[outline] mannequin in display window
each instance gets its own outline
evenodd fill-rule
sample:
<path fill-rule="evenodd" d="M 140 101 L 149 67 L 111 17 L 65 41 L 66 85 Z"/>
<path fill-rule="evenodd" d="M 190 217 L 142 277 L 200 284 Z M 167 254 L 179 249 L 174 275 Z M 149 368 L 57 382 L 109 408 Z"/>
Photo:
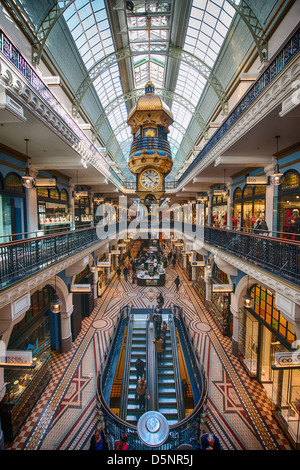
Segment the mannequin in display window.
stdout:
<path fill-rule="evenodd" d="M 288 232 L 291 234 L 289 238 L 292 240 L 297 240 L 299 239 L 300 229 L 300 223 L 299 210 L 297 209 L 293 209 L 292 214 L 288 221 L 289 223 L 289 227 Z"/>

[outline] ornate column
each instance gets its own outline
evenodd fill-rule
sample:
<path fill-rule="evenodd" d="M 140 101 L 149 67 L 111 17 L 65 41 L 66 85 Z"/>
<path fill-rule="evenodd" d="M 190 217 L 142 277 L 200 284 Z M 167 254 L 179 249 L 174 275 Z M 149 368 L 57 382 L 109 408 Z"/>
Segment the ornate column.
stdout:
<path fill-rule="evenodd" d="M 233 322 L 232 343 L 232 354 L 236 357 L 238 357 L 238 348 L 239 328 L 239 312 L 233 304 L 233 300 L 232 298 L 235 294 L 231 294 L 231 301 L 230 310 L 233 318 Z"/>
<path fill-rule="evenodd" d="M 61 312 L 61 345 L 62 353 L 68 352 L 72 347 L 72 341 L 71 320 L 71 315 L 73 312 L 73 304 L 67 311 L 63 312 Z M 72 294 L 70 294 L 71 298 L 73 298 Z"/>
<path fill-rule="evenodd" d="M 274 196 L 276 195 L 277 187 L 272 184 L 268 184 L 270 185 L 266 185 L 266 191 L 265 212 L 265 220 L 267 224 L 269 230 L 273 230 L 274 220 Z M 274 171 L 274 166 L 272 165 L 271 167 L 269 166 L 265 168 L 264 169 L 266 176 L 270 176 Z"/>
<path fill-rule="evenodd" d="M 72 217 L 72 221 L 71 228 L 73 230 L 75 230 L 75 205 L 74 196 L 75 184 L 70 184 L 70 200 L 69 205 L 70 205 L 69 209 Z"/>
<path fill-rule="evenodd" d="M 38 188 L 34 187 L 26 190 L 26 208 L 27 232 L 33 232 L 37 233 L 38 229 L 38 212 L 37 193 L 37 189 Z M 34 169 L 30 169 L 30 175 L 34 177 L 38 174 L 38 170 Z M 28 237 L 34 236 L 34 234 L 29 234 Z"/>

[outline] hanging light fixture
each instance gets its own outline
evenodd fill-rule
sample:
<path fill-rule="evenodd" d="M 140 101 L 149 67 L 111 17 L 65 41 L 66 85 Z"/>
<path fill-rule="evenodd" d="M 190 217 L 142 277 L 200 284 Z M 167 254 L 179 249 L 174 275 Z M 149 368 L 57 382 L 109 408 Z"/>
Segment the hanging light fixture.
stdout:
<path fill-rule="evenodd" d="M 56 291 L 56 275 L 55 277 L 55 290 L 53 299 L 50 304 L 50 311 L 55 314 L 59 314 L 61 311 L 62 301 L 60 300 Z"/>
<path fill-rule="evenodd" d="M 35 183 L 35 182 L 34 178 L 30 175 L 29 171 L 28 162 L 28 139 L 24 139 L 26 144 L 26 150 L 27 162 L 26 166 L 25 175 L 21 177 L 21 181 L 23 186 L 27 189 L 30 189 L 34 187 Z"/>
<path fill-rule="evenodd" d="M 276 157 L 276 163 L 274 168 L 274 172 L 271 176 L 270 174 L 270 180 L 272 184 L 277 186 L 281 184 L 283 179 L 283 175 L 279 170 L 279 166 L 277 160 L 277 155 Z M 277 149 L 276 156 L 278 153 L 278 141 L 280 137 L 281 136 L 276 136 L 277 144 Z"/>
<path fill-rule="evenodd" d="M 248 278 L 248 286 L 246 292 L 246 293 L 243 297 L 243 306 L 246 308 L 253 308 L 253 299 L 251 295 L 251 292 L 249 286 L 249 275 Z"/>

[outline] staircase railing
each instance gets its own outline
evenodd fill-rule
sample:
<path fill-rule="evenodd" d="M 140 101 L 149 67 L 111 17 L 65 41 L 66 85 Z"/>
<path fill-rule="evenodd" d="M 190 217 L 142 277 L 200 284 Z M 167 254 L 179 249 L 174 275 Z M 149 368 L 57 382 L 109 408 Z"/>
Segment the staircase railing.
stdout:
<path fill-rule="evenodd" d="M 183 393 L 182 383 L 180 369 L 178 350 L 176 336 L 176 332 L 174 320 L 173 316 L 169 315 L 170 334 L 171 340 L 171 346 L 173 359 L 174 371 L 175 388 L 176 392 L 177 407 L 178 417 L 178 421 L 181 421 L 185 416 L 184 398 Z"/>
<path fill-rule="evenodd" d="M 133 323 L 133 316 L 130 317 L 127 328 L 126 348 L 125 352 L 124 367 L 122 385 L 121 393 L 120 412 L 120 417 L 125 420 L 126 418 L 128 403 L 129 380 L 130 376 L 130 362 L 132 347 Z"/>

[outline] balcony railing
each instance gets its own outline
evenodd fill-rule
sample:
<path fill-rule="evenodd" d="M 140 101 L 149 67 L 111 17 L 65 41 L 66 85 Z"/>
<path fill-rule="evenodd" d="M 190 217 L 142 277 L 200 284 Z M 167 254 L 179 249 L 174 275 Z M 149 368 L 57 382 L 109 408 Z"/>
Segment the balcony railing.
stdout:
<path fill-rule="evenodd" d="M 167 236 L 171 231 L 175 230 L 177 234 L 180 232 L 218 248 L 226 252 L 296 285 L 300 284 L 300 242 L 249 233 L 204 226 L 204 239 L 200 238 L 203 230 L 197 231 L 197 225 L 175 223 L 171 221 L 170 226 L 163 226 L 161 222 L 155 225 L 144 221 L 139 229 L 138 225 L 136 231 L 160 231 Z M 119 233 L 119 229 L 126 231 L 127 223 L 123 222 L 121 228 L 118 223 L 103 227 L 99 232 L 96 226 L 70 231 L 61 232 L 38 237 L 26 238 L 0 244 L 0 290 L 13 284 L 45 268 L 101 241 Z M 128 225 L 128 231 L 132 230 Z"/>
<path fill-rule="evenodd" d="M 7 287 L 43 269 L 85 249 L 101 241 L 96 226 L 77 230 L 61 232 L 54 234 L 31 238 L 24 239 L 0 244 L 0 289 Z M 117 223 L 116 226 L 112 226 L 114 233 L 119 231 L 119 227 Z"/>
<path fill-rule="evenodd" d="M 296 241 L 282 239 L 242 232 L 209 227 L 204 227 L 204 239 L 206 243 L 253 264 L 294 284 L 299 285 L 300 281 L 300 243 Z"/>

